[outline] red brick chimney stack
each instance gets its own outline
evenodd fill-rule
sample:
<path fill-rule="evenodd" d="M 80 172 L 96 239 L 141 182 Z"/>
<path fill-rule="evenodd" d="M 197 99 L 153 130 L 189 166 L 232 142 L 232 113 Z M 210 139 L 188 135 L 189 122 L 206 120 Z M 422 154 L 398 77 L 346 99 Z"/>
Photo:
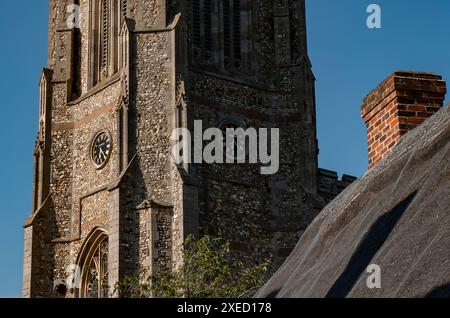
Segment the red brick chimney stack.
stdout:
<path fill-rule="evenodd" d="M 443 105 L 446 92 L 446 84 L 441 76 L 430 73 L 426 73 L 403 71 L 395 72 L 365 98 L 361 110 L 361 114 L 367 127 L 367 135 L 369 147 L 369 169 L 373 168 L 377 163 L 387 155 L 396 144 L 400 141 L 401 137 L 424 122 L 428 118 L 438 111 Z"/>

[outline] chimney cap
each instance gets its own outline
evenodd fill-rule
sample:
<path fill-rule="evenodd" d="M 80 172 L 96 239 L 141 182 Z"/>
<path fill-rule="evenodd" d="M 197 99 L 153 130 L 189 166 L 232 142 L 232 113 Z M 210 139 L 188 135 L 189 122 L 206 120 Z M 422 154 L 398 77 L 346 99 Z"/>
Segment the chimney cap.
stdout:
<path fill-rule="evenodd" d="M 424 99 L 432 99 L 441 100 L 445 99 L 446 89 L 446 84 L 441 75 L 429 72 L 405 71 L 395 71 L 365 97 L 361 109 L 361 114 L 363 118 L 377 107 L 381 103 L 387 99 L 389 95 L 394 94 L 392 97 L 418 98 L 417 92 L 420 91 L 427 94 L 423 94 Z M 384 107 L 380 107 L 381 110 Z"/>
<path fill-rule="evenodd" d="M 446 89 L 446 83 L 442 78 L 442 76 L 431 73 L 403 71 L 397 71 L 393 73 L 365 98 L 361 110 L 361 114 L 367 127 L 367 136 L 369 155 L 369 169 L 382 160 L 401 139 L 405 134 L 414 129 L 436 113 L 443 105 L 445 99 Z"/>

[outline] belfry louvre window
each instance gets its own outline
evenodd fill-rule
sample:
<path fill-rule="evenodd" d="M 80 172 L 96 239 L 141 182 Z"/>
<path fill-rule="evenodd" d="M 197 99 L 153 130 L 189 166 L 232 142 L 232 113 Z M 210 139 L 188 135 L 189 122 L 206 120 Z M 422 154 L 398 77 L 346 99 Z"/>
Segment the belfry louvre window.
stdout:
<path fill-rule="evenodd" d="M 89 54 L 89 78 L 90 88 L 100 82 L 114 74 L 118 71 L 118 38 L 123 20 L 127 13 L 127 1 L 123 0 L 90 0 L 90 9 L 89 40 L 90 45 Z"/>
<path fill-rule="evenodd" d="M 198 61 L 202 61 L 207 64 L 213 64 L 214 62 L 213 58 L 212 29 L 212 19 L 213 21 L 212 10 L 213 0 L 192 0 L 192 17 L 193 39 L 193 50 L 194 58 Z"/>
<path fill-rule="evenodd" d="M 240 0 L 223 0 L 223 36 L 224 58 L 225 67 L 238 68 L 240 67 L 241 55 L 241 33 Z"/>
<path fill-rule="evenodd" d="M 243 25 L 250 26 L 250 21 L 244 20 L 252 15 L 248 14 L 250 6 L 248 3 L 252 0 L 191 0 L 191 36 L 192 60 L 194 64 L 201 65 L 213 69 L 234 72 L 245 72 L 242 43 L 249 34 L 249 28 L 243 28 Z"/>
<path fill-rule="evenodd" d="M 110 53 L 108 47 L 110 37 L 109 36 L 109 29 L 111 21 L 110 20 L 110 7 L 107 0 L 101 0 L 101 22 L 100 29 L 101 27 L 100 38 L 99 48 L 100 54 L 99 53 L 100 63 L 100 79 L 108 77 L 108 53 Z"/>

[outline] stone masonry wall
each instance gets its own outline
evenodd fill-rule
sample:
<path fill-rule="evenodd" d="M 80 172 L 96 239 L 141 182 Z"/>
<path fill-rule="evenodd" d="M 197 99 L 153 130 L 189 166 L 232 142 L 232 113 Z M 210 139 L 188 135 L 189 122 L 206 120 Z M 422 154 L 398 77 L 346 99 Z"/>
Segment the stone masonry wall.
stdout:
<path fill-rule="evenodd" d="M 194 173 L 198 180 L 200 233 L 220 236 L 232 242 L 234 250 L 253 262 L 259 262 L 268 257 L 275 259 L 276 266 L 286 257 L 317 212 L 310 200 L 317 190 L 317 146 L 315 128 L 314 80 L 305 49 L 303 25 L 304 7 L 298 7 L 295 1 L 282 2 L 279 9 L 273 2 L 258 1 L 253 4 L 254 15 L 254 57 L 256 61 L 248 78 L 224 73 L 219 70 L 215 74 L 196 65 L 192 65 L 186 79 L 188 124 L 192 132 L 194 120 L 202 120 L 204 130 L 211 127 L 218 127 L 226 121 L 243 128 L 280 128 L 280 171 L 274 176 L 262 176 L 259 171 L 260 166 L 247 164 L 195 165 Z M 303 45 L 291 40 L 303 38 Z M 284 39 L 279 42 L 273 41 L 274 36 Z M 295 24 L 289 21 L 292 16 Z M 292 39 L 286 33 L 294 35 Z"/>
<path fill-rule="evenodd" d="M 352 183 L 356 180 L 356 178 L 348 175 L 343 175 L 341 179 L 339 179 L 337 172 L 324 169 L 319 169 L 319 196 L 323 199 L 325 204 L 327 204 L 335 198 L 346 188 Z"/>
<path fill-rule="evenodd" d="M 132 71 L 132 92 L 131 103 L 130 154 L 136 154 L 130 173 L 134 177 L 126 179 L 126 190 L 123 208 L 126 212 L 125 232 L 132 232 L 138 227 L 139 250 L 135 254 L 130 250 L 124 250 L 124 259 L 126 271 L 133 275 L 140 270 L 149 273 L 166 268 L 172 269 L 172 236 L 175 231 L 173 224 L 173 210 L 178 209 L 174 204 L 174 197 L 178 197 L 179 191 L 175 189 L 174 185 L 177 175 L 170 158 L 171 143 L 170 139 L 171 129 L 171 114 L 173 105 L 171 101 L 174 91 L 172 80 L 173 74 L 170 32 L 142 32 L 133 36 L 133 41 L 136 45 L 135 61 L 131 67 Z M 155 214 L 146 209 L 142 210 L 144 206 L 150 206 L 154 202 L 163 202 L 169 205 L 170 214 Z M 139 261 L 132 264 L 134 259 Z"/>

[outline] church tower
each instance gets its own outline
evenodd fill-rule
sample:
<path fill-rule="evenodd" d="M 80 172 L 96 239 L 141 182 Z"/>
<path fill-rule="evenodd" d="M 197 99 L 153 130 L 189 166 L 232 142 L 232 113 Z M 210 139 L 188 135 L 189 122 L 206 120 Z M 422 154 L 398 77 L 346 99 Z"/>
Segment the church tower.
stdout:
<path fill-rule="evenodd" d="M 35 149 L 34 189 L 32 213 L 25 223 L 25 244 L 23 296 L 28 297 L 112 297 L 115 283 L 127 275 L 141 273 L 142 278 L 151 273 L 174 270 L 182 261 L 181 247 L 186 235 L 214 235 L 230 241 L 233 255 L 253 264 L 270 257 L 276 266 L 288 255 L 317 212 L 318 172 L 314 87 L 314 78 L 307 52 L 304 0 L 50 0 L 48 65 L 40 79 L 40 105 L 39 128 Z M 170 137 L 175 128 L 186 128 L 193 132 L 195 122 L 201 120 L 203 128 L 280 128 L 280 168 L 275 175 L 261 175 L 259 164 L 207 164 L 203 162 L 177 164 L 170 158 L 174 142 Z"/>

